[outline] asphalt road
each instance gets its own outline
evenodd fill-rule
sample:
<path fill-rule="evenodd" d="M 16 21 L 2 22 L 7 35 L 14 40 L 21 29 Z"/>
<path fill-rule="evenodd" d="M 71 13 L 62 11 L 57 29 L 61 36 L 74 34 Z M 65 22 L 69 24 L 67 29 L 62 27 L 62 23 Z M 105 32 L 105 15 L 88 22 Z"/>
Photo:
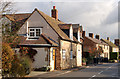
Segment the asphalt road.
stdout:
<path fill-rule="evenodd" d="M 102 64 L 95 66 L 91 66 L 91 67 L 76 71 L 71 72 L 66 74 L 56 76 L 59 77 L 92 77 L 90 78 L 95 77 L 118 77 L 118 63 L 105 63 L 107 64 Z"/>
<path fill-rule="evenodd" d="M 104 79 L 111 79 L 109 78 L 115 79 L 120 79 L 120 78 L 118 78 L 119 76 L 117 75 L 120 74 L 119 72 L 118 74 L 119 69 L 118 67 L 118 63 L 103 63 L 105 64 L 100 64 L 96 66 L 91 66 L 84 69 L 77 70 L 73 71 L 58 71 L 46 74 L 37 76 L 38 77 L 48 77 L 48 78 L 52 77 L 50 78 L 55 77 L 60 78 L 60 77 L 64 78 L 67 77 L 65 78 L 70 77 L 68 78 L 73 77 L 71 78 L 75 77 L 78 78 L 76 77 L 81 78 L 79 77 L 83 78 L 86 77 L 88 79 L 94 79 L 95 78 L 96 79 L 96 76 L 98 78 L 99 77 L 101 79 L 103 79 L 101 77 L 106 77 Z"/>

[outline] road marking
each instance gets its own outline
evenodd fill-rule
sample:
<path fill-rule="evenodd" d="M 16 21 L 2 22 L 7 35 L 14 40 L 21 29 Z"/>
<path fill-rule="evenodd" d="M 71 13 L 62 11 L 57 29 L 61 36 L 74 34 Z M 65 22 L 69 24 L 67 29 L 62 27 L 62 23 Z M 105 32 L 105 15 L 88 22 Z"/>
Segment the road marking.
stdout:
<path fill-rule="evenodd" d="M 97 76 L 95 75 L 91 76 L 93 77 Z"/>
<path fill-rule="evenodd" d="M 104 71 L 102 71 L 97 74 L 100 74 Z"/>
<path fill-rule="evenodd" d="M 66 72 L 59 74 L 57 74 L 53 76 L 48 76 L 50 77 L 54 77 L 58 76 L 69 73 L 72 71 L 66 71 Z"/>

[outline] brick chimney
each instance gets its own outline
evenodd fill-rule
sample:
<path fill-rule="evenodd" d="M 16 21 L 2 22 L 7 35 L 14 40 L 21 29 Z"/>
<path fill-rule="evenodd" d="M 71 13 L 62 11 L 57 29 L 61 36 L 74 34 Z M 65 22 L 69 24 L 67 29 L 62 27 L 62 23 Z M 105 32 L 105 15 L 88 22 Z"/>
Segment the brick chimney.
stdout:
<path fill-rule="evenodd" d="M 57 20 L 58 20 L 58 9 L 57 11 L 56 6 L 53 6 L 53 9 L 51 11 L 51 16 Z"/>
<path fill-rule="evenodd" d="M 85 31 L 83 31 L 82 36 L 85 37 Z"/>
<path fill-rule="evenodd" d="M 115 45 L 119 46 L 120 44 L 120 39 L 115 39 L 114 42 Z"/>
<path fill-rule="evenodd" d="M 70 39 L 73 40 L 73 29 L 72 24 L 70 24 L 69 35 Z"/>
<path fill-rule="evenodd" d="M 89 33 L 89 37 L 94 38 L 94 34 L 93 33 Z"/>
<path fill-rule="evenodd" d="M 97 35 L 94 37 L 99 40 L 101 38 L 99 37 L 101 36 Z"/>
<path fill-rule="evenodd" d="M 110 41 L 110 39 L 111 38 L 107 37 L 107 40 Z"/>

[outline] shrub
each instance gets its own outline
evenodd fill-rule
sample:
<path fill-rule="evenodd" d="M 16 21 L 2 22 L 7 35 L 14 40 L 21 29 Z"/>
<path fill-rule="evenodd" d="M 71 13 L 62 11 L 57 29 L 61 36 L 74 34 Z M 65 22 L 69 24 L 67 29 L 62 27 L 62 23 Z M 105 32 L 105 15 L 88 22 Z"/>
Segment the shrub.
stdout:
<path fill-rule="evenodd" d="M 2 75 L 7 76 L 7 74 L 9 74 L 11 70 L 12 66 L 12 62 L 14 59 L 14 53 L 10 46 L 8 46 L 10 45 L 6 43 L 2 43 Z"/>
<path fill-rule="evenodd" d="M 16 55 L 12 49 L 9 45 L 10 44 L 4 43 L 2 45 L 2 73 L 3 77 L 22 77 L 30 73 L 31 69 L 31 62 L 30 58 L 26 56 L 22 56 Z"/>
<path fill-rule="evenodd" d="M 85 58 L 83 58 L 82 61 L 84 63 L 88 60 Z"/>

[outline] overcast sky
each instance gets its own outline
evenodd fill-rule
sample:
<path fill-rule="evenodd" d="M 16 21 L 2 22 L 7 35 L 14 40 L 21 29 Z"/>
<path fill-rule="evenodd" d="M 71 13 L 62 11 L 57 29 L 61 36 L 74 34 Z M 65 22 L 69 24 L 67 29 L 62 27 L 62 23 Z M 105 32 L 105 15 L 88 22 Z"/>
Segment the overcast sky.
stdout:
<path fill-rule="evenodd" d="M 82 24 L 83 27 L 86 32 L 86 35 L 88 35 L 88 33 L 93 32 L 95 37 L 96 34 L 98 34 L 100 35 L 100 39 L 101 38 L 107 39 L 105 38 L 110 37 L 111 41 L 112 41 L 117 38 L 118 38 L 118 0 L 56 0 L 58 1 L 54 0 L 13 0 L 15 1 L 14 6 L 14 10 L 15 8 L 18 12 L 19 13 L 23 13 L 27 12 L 28 13 L 33 11 L 35 7 L 36 8 L 37 8 L 41 11 L 51 16 L 51 9 L 54 4 L 58 10 L 58 18 L 62 21 L 66 23 L 73 23 Z"/>

